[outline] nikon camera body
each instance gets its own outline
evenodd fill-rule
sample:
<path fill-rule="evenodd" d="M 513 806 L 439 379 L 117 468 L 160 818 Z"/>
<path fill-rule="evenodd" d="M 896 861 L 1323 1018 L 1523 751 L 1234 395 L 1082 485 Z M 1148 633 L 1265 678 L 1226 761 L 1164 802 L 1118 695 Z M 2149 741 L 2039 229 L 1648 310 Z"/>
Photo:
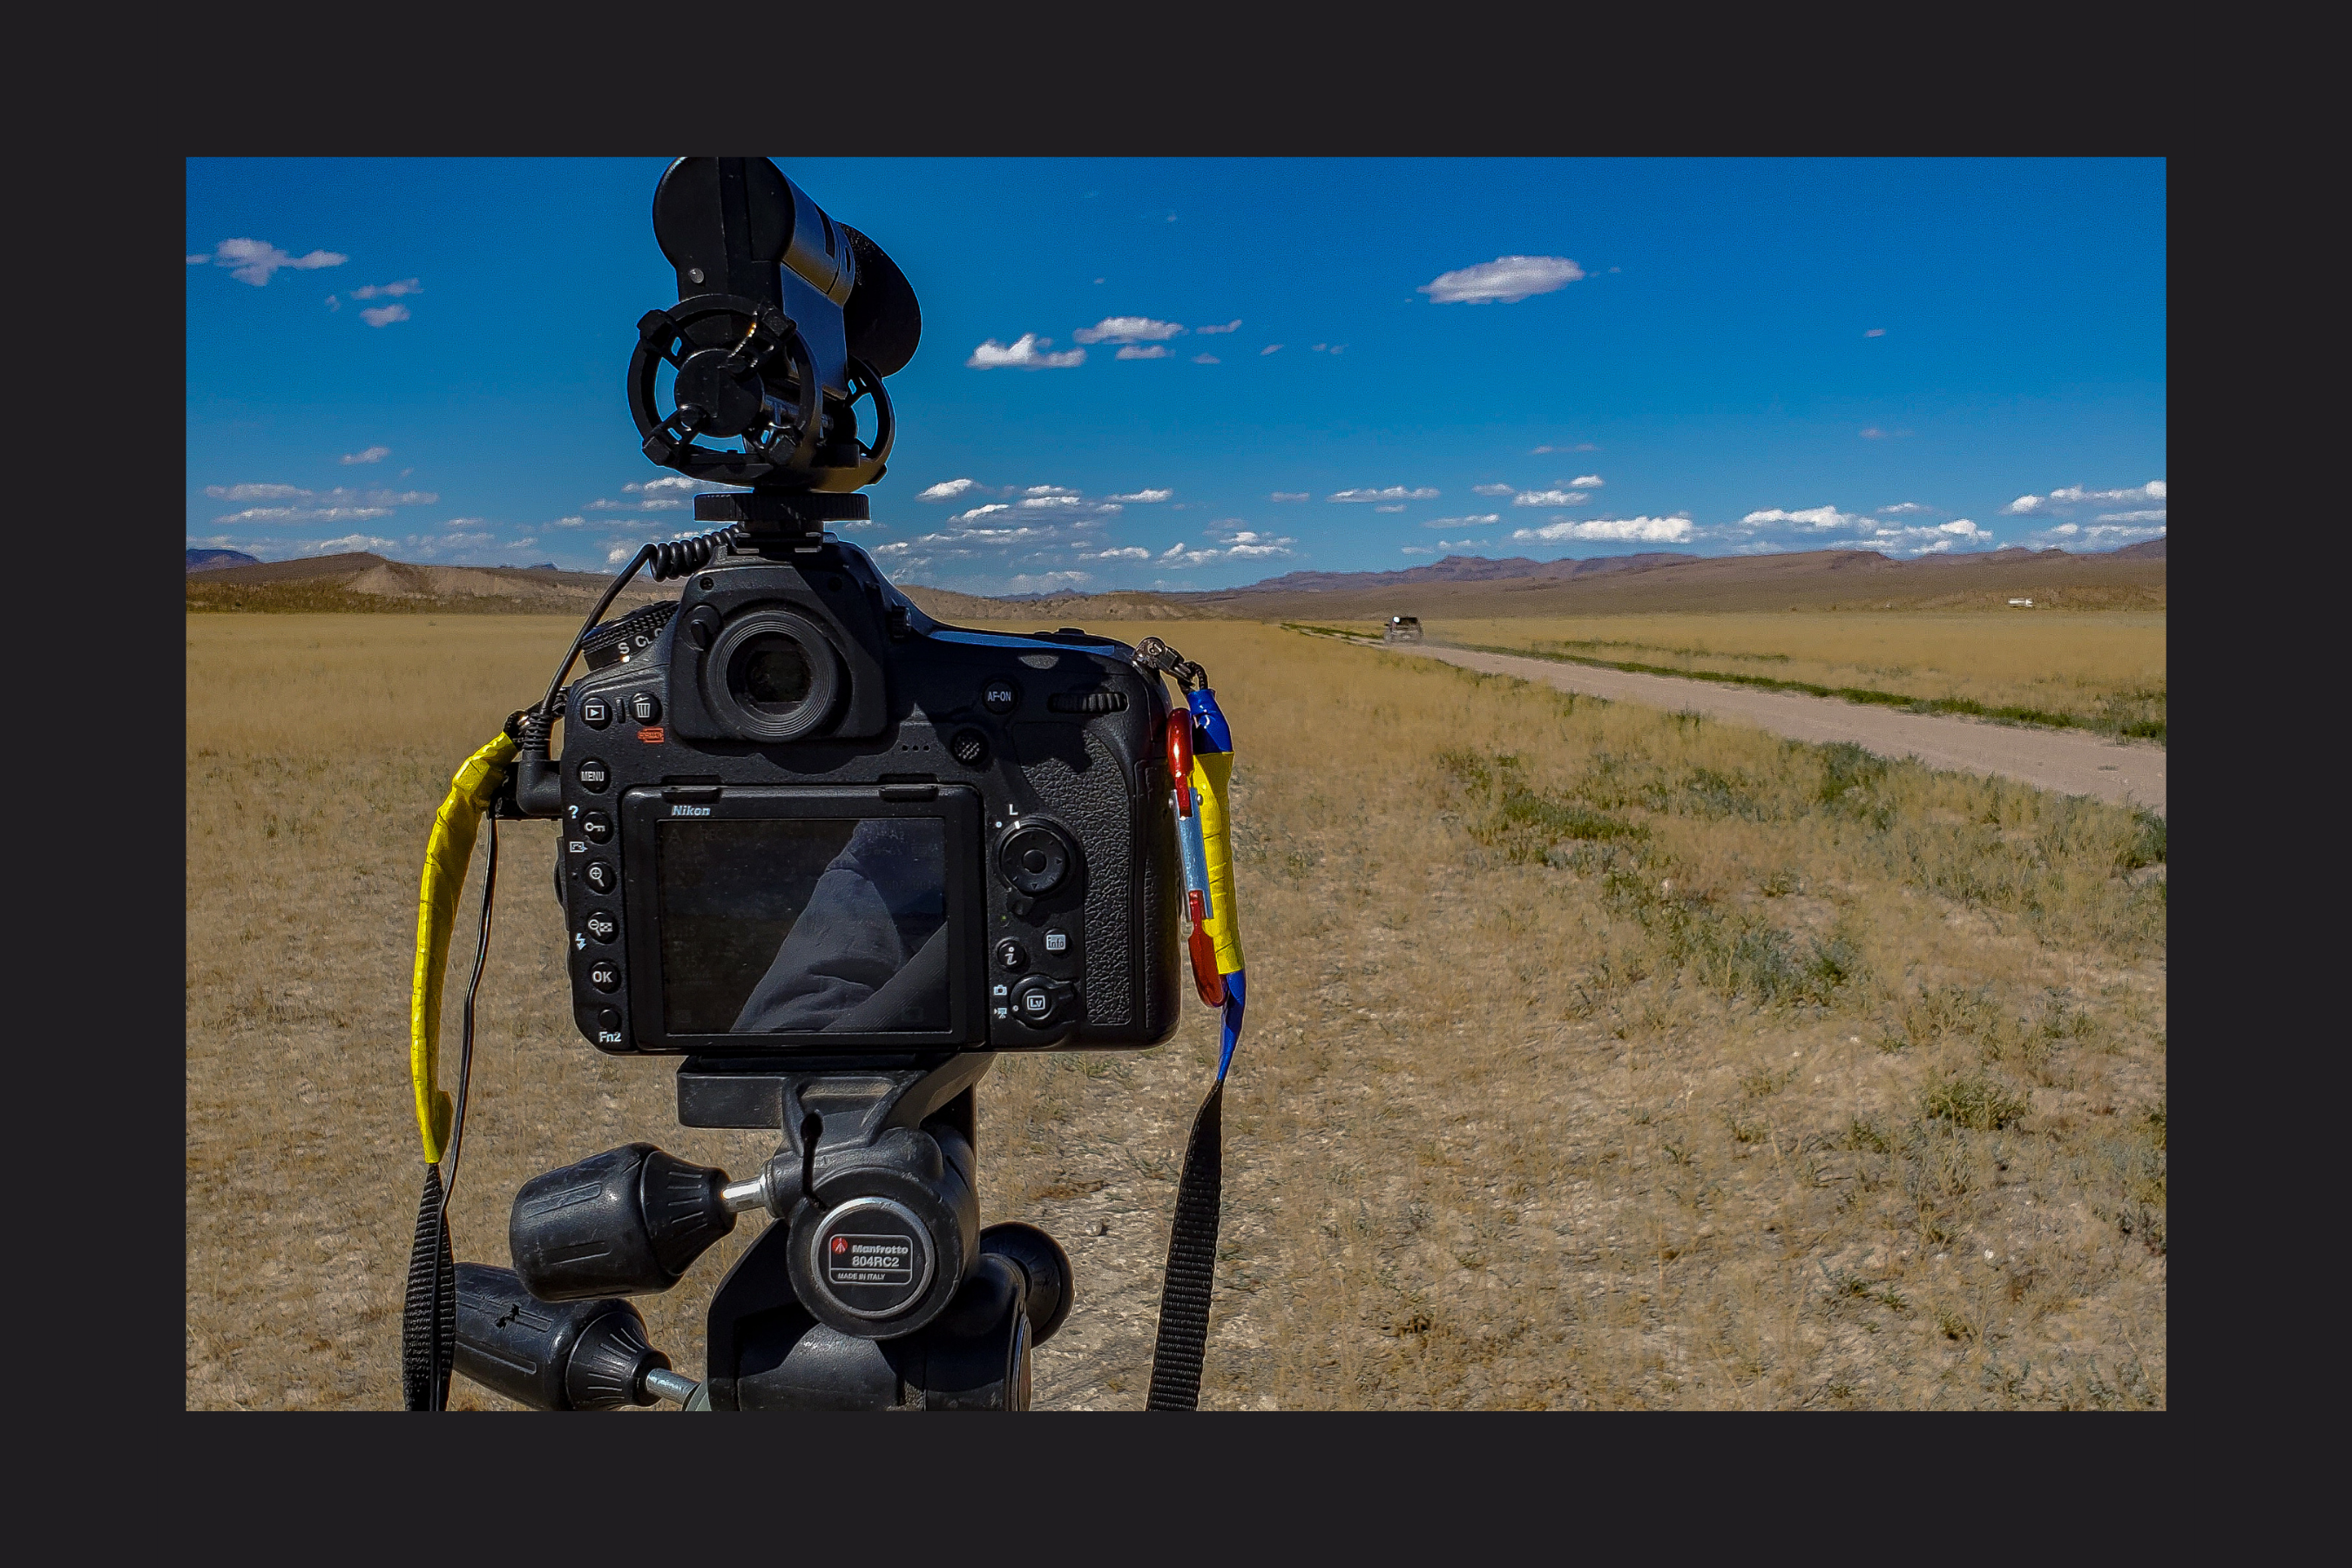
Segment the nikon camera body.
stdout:
<path fill-rule="evenodd" d="M 1021 637 L 938 625 L 889 584 L 863 551 L 826 534 L 729 542 L 688 580 L 674 614 L 637 611 L 635 631 L 570 687 L 562 713 L 559 882 L 577 1026 L 603 1051 L 709 1058 L 911 1065 L 960 1050 L 1150 1047 L 1169 1037 L 1180 1017 L 1179 887 L 1163 744 L 1170 706 L 1159 678 L 1137 670 L 1127 644 L 1076 631 Z"/>

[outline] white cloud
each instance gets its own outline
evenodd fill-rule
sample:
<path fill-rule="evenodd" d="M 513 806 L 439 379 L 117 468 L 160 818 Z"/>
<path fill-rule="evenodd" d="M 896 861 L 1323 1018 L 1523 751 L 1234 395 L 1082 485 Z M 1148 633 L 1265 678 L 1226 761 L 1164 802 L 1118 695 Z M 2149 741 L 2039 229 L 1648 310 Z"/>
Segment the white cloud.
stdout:
<path fill-rule="evenodd" d="M 543 526 L 554 528 L 572 528 L 584 526 L 586 521 L 585 518 L 578 515 L 568 515 L 551 520 Z"/>
<path fill-rule="evenodd" d="M 1580 489 L 1549 489 L 1522 491 L 1515 494 L 1512 505 L 1519 507 L 1556 507 L 1580 504 L 1590 499 L 1587 493 Z"/>
<path fill-rule="evenodd" d="M 1922 513 L 1933 510 L 1923 504 L 1906 501 L 1879 508 L 1879 515 L 1902 516 Z"/>
<path fill-rule="evenodd" d="M 1771 524 L 1791 524 L 1815 530 L 1865 530 L 1875 526 L 1869 518 L 1840 512 L 1832 506 L 1823 506 L 1799 510 L 1769 509 L 1752 511 L 1740 519 L 1740 526 L 1752 528 Z"/>
<path fill-rule="evenodd" d="M 1151 552 L 1146 548 L 1130 546 L 1108 549 L 1086 558 L 1103 560 L 1150 560 Z"/>
<path fill-rule="evenodd" d="M 339 460 L 341 465 L 373 464 L 378 462 L 390 454 L 392 449 L 385 446 L 370 446 L 360 452 L 342 455 Z"/>
<path fill-rule="evenodd" d="M 1206 353 L 1201 353 L 1192 357 L 1192 363 L 1202 364 L 1215 364 L 1223 363 L 1217 355 Z"/>
<path fill-rule="evenodd" d="M 1013 510 L 1010 503 L 994 502 L 984 504 L 956 515 L 948 521 L 951 522 L 971 522 L 985 518 L 992 514 L 1007 512 Z"/>
<path fill-rule="evenodd" d="M 362 521 L 391 515 L 391 509 L 402 506 L 436 504 L 440 499 L 436 491 L 395 491 L 380 488 L 359 489 L 339 487 L 321 492 L 285 484 L 246 483 L 230 486 L 207 486 L 206 495 L 226 500 L 259 500 L 300 503 L 254 507 L 215 518 L 215 522 L 274 522 Z"/>
<path fill-rule="evenodd" d="M 1118 360 L 1147 360 L 1169 357 L 1172 352 L 1163 344 L 1142 346 L 1129 344 L 1118 349 L 1114 358 Z"/>
<path fill-rule="evenodd" d="M 1284 348 L 1285 344 L 1277 342 L 1265 346 L 1260 351 L 1261 357 L 1277 353 Z"/>
<path fill-rule="evenodd" d="M 1107 500 L 1112 502 L 1122 503 L 1150 504 L 1167 501 L 1172 498 L 1173 489 L 1145 489 L 1134 492 L 1108 496 Z"/>
<path fill-rule="evenodd" d="M 2135 524 L 2101 522 L 2086 525 L 2065 522 L 2037 532 L 2033 537 L 2043 543 L 2108 548 L 2146 539 L 2166 536 L 2168 530 L 2161 521 L 2147 524 Z"/>
<path fill-rule="evenodd" d="M 2168 491 L 2165 482 L 2158 479 L 2137 488 L 2097 490 L 2086 490 L 2078 486 L 2066 487 L 2053 491 L 2048 498 L 2052 502 L 2064 504 L 2126 502 L 2136 500 L 2164 500 Z"/>
<path fill-rule="evenodd" d="M 1241 319 L 1237 318 L 1223 325 L 1203 325 L 1193 330 L 1200 334 L 1208 335 L 1229 333 L 1236 331 L 1243 323 Z"/>
<path fill-rule="evenodd" d="M 1498 513 L 1438 519 L 1426 521 L 1421 526 L 1432 529 L 1464 528 L 1493 525 L 1500 521 Z"/>
<path fill-rule="evenodd" d="M 977 481 L 970 478 L 958 478 L 932 485 L 920 492 L 917 499 L 925 502 L 943 502 L 957 500 L 982 488 Z"/>
<path fill-rule="evenodd" d="M 325 298 L 325 303 L 331 311 L 339 312 L 342 306 L 338 296 L 331 294 Z"/>
<path fill-rule="evenodd" d="M 2090 503 L 2125 503 L 2146 500 L 2163 501 L 2167 495 L 2166 481 L 2158 479 L 2136 488 L 2096 490 L 2087 490 L 2079 486 L 2062 487 L 2046 495 L 2022 494 L 2001 510 L 2008 515 L 2032 515 L 2053 506 L 2067 506 Z"/>
<path fill-rule="evenodd" d="M 1400 513 L 1407 510 L 1403 504 L 1394 504 L 1392 505 L 1380 505 L 1373 507 L 1376 513 Z"/>
<path fill-rule="evenodd" d="M 690 478 L 683 475 L 669 475 L 647 480 L 628 482 L 622 487 L 625 493 L 653 495 L 667 492 L 703 492 L 725 488 L 715 482 Z"/>
<path fill-rule="evenodd" d="M 1295 492 L 1276 491 L 1270 494 L 1270 500 L 1276 502 L 1301 502 L 1311 499 L 1310 492 Z"/>
<path fill-rule="evenodd" d="M 1435 550 L 1431 547 L 1406 546 L 1402 548 L 1401 552 L 1409 555 L 1431 555 L 1435 553 Z"/>
<path fill-rule="evenodd" d="M 2121 512 L 2098 514 L 2095 521 L 2101 523 L 2121 523 L 2164 522 L 2167 519 L 2167 509 L 2139 510 Z"/>
<path fill-rule="evenodd" d="M 1595 444 L 1585 442 L 1571 446 L 1542 445 L 1531 449 L 1530 455 L 1542 455 L 1563 451 L 1580 452 L 1588 452 L 1596 451 L 1600 449 Z"/>
<path fill-rule="evenodd" d="M 620 544 L 608 549 L 605 564 L 617 566 L 627 562 L 637 552 L 636 548 L 626 544 Z"/>
<path fill-rule="evenodd" d="M 969 368 L 987 369 L 1006 367 L 1030 369 L 1075 367 L 1083 363 L 1087 356 L 1083 347 L 1057 353 L 1043 353 L 1054 340 L 1025 332 L 1008 348 L 991 338 L 974 349 L 965 363 Z"/>
<path fill-rule="evenodd" d="M 1179 324 L 1141 316 L 1106 317 L 1093 327 L 1077 329 L 1072 334 L 1075 341 L 1083 344 L 1112 342 L 1131 344 L 1140 342 L 1163 341 L 1183 333 L 1186 329 Z"/>
<path fill-rule="evenodd" d="M 1507 484 L 1491 483 L 1473 486 L 1473 493 L 1491 497 L 1498 497 L 1515 494 L 1515 487 Z"/>
<path fill-rule="evenodd" d="M 363 521 L 393 515 L 391 508 L 330 506 L 315 508 L 288 507 L 269 507 L 253 508 L 215 517 L 215 522 L 269 522 L 273 523 Z"/>
<path fill-rule="evenodd" d="M 392 305 L 367 309 L 360 312 L 362 318 L 370 327 L 381 328 L 395 322 L 411 320 L 411 312 L 405 305 L 396 303 Z"/>
<path fill-rule="evenodd" d="M 1082 499 L 1075 494 L 1063 493 L 1032 494 L 1017 503 L 1022 508 L 1034 510 L 1075 507 L 1084 504 Z"/>
<path fill-rule="evenodd" d="M 297 547 L 305 553 L 330 553 L 387 549 L 394 546 L 397 541 L 354 532 L 339 538 L 304 542 Z"/>
<path fill-rule="evenodd" d="M 231 486 L 206 486 L 205 494 L 215 499 L 232 500 L 262 500 L 306 498 L 315 493 L 291 485 L 274 483 L 242 483 Z"/>
<path fill-rule="evenodd" d="M 1433 488 L 1422 487 L 1410 489 L 1401 486 L 1392 486 L 1382 489 L 1355 488 L 1335 492 L 1326 498 L 1328 502 L 1373 502 L 1427 500 L 1436 498 L 1441 492 Z"/>
<path fill-rule="evenodd" d="M 388 284 L 365 286 L 351 290 L 353 299 L 369 299 L 381 296 L 396 299 L 422 291 L 418 279 L 411 279 Z"/>
<path fill-rule="evenodd" d="M 1010 588 L 1015 592 L 1030 592 L 1064 587 L 1074 587 L 1092 580 L 1089 574 L 1074 570 L 1060 570 L 1034 574 L 1018 574 L 1010 579 Z"/>
<path fill-rule="evenodd" d="M 257 287 L 265 286 L 278 268 L 307 270 L 341 265 L 350 259 L 343 254 L 317 249 L 299 258 L 267 243 L 247 237 L 221 240 L 212 256 L 187 256 L 187 262 L 192 265 L 214 262 L 231 268 L 231 277 Z"/>
<path fill-rule="evenodd" d="M 1516 530 L 1510 537 L 1517 541 L 1549 542 L 1572 539 L 1623 542 L 1674 542 L 1690 539 L 1695 527 L 1688 516 L 1654 517 L 1645 515 L 1633 518 L 1582 521 L 1557 520 L 1539 528 Z"/>
<path fill-rule="evenodd" d="M 1599 475 L 1588 475 L 1579 477 L 1570 481 L 1571 487 L 1579 489 L 1592 489 L 1602 488 L 1605 482 Z"/>
<path fill-rule="evenodd" d="M 1883 328 L 1866 329 L 1864 334 L 1866 338 L 1876 338 L 1885 336 L 1886 330 Z"/>
<path fill-rule="evenodd" d="M 1443 273 L 1416 290 L 1429 295 L 1433 302 L 1515 302 L 1538 294 L 1552 292 L 1587 275 L 1571 258 L 1547 256 L 1538 257 L 1514 255 Z"/>
<path fill-rule="evenodd" d="M 446 521 L 444 526 L 448 529 L 478 528 L 486 524 L 488 520 L 478 517 L 453 517 Z"/>
<path fill-rule="evenodd" d="M 1960 543 L 1990 543 L 1994 535 L 1971 520 L 1962 517 L 1942 524 L 1913 526 L 1874 525 L 1870 539 L 1861 542 L 1887 552 L 1915 556 L 1948 552 Z"/>
<path fill-rule="evenodd" d="M 1237 558 L 1286 556 L 1295 553 L 1290 548 L 1297 542 L 1289 536 L 1271 536 L 1258 531 L 1244 530 L 1231 532 L 1223 536 L 1226 542 L 1226 555 Z"/>
<path fill-rule="evenodd" d="M 231 486 L 206 486 L 205 494 L 215 499 L 232 500 L 318 500 L 331 505 L 355 504 L 386 507 L 435 504 L 440 500 L 436 491 L 395 491 L 381 488 L 356 489 L 339 486 L 323 492 L 285 484 L 265 483 L 242 483 Z"/>

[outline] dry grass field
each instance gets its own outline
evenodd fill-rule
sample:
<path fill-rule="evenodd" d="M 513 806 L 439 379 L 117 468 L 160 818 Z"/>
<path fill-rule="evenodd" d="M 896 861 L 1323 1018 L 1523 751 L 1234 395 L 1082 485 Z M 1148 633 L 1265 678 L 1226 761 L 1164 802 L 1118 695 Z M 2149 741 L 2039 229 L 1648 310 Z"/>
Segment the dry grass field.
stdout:
<path fill-rule="evenodd" d="M 1237 1407 L 2160 1407 L 2166 1401 L 2164 826 L 2119 809 L 1517 683 L 1235 621 L 1160 628 L 1213 674 L 1237 738 L 1238 847 L 1253 1008 L 1227 1102 L 1226 1214 L 1204 1405 Z M 396 1407 L 399 1305 L 419 1171 L 405 1074 L 404 1013 L 418 863 L 431 815 L 459 760 L 539 689 L 574 626 L 557 617 L 198 615 L 188 617 L 187 1402 L 193 1407 Z M 1065 1239 L 1080 1271 L 1077 1313 L 1039 1358 L 1041 1405 L 1139 1408 L 1177 1161 L 1213 1058 L 1213 1017 L 1195 1005 L 1177 1039 L 1151 1052 L 1005 1058 L 980 1086 L 985 1217 L 1031 1217 Z M 452 1213 L 460 1255 L 502 1262 L 505 1208 L 528 1174 L 637 1137 L 739 1173 L 769 1151 L 761 1135 L 677 1129 L 668 1064 L 604 1058 L 573 1035 L 564 1004 L 549 824 L 508 826 L 466 1164 Z M 698 1373 L 707 1292 L 757 1231 L 747 1222 L 669 1296 L 642 1301 L 656 1342 Z M 472 962 L 470 895 L 450 966 L 460 979 Z M 460 1383 L 457 1404 L 500 1404 Z"/>
<path fill-rule="evenodd" d="M 2013 610 L 1986 612 L 1738 613 L 1431 619 L 1424 635 L 1437 642 L 1672 673 L 1727 675 L 1756 682 L 1790 682 L 1915 699 L 1924 705 L 1968 706 L 1995 714 L 2026 715 L 2117 734 L 2163 736 L 2167 705 L 2166 618 L 2164 612 Z M 1334 623 L 1336 627 L 1377 636 L 1381 622 Z"/>

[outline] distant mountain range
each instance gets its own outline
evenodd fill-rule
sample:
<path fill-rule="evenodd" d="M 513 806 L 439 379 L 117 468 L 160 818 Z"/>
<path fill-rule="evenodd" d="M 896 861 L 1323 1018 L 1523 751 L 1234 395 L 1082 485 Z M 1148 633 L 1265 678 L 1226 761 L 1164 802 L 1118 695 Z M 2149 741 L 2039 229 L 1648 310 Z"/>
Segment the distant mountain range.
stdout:
<path fill-rule="evenodd" d="M 1219 596 L 1245 594 L 1343 592 L 1443 583 L 1571 581 L 1606 573 L 1640 573 L 1706 561 L 1768 560 L 1771 557 L 1707 557 L 1684 552 L 1641 552 L 1629 555 L 1543 561 L 1525 557 L 1492 558 L 1454 554 L 1430 564 L 1391 571 L 1345 573 L 1297 571 L 1236 588 L 1212 591 Z M 2069 552 L 2055 547 L 2038 551 L 2014 545 L 1988 552 L 1944 553 L 1898 562 L 1874 551 L 1836 551 L 1808 553 L 1847 558 L 1835 563 L 1851 566 L 1874 563 L 1895 569 L 1969 563 L 2010 563 L 2046 558 L 2073 559 Z M 2113 559 L 2165 559 L 2165 540 L 2158 538 L 2103 553 Z"/>
<path fill-rule="evenodd" d="M 2166 540 L 2158 538 L 2110 552 L 2079 554 L 2020 547 L 1895 560 L 1874 551 L 1839 549 L 1725 557 L 1664 552 L 1549 561 L 1454 555 L 1426 564 L 1389 572 L 1296 572 L 1234 589 L 981 597 L 905 582 L 898 585 L 929 612 L 944 619 L 1131 620 L 1217 618 L 1383 618 L 1392 614 L 1464 617 L 1708 610 L 1998 608 L 2023 598 L 2049 607 L 2162 609 L 2165 600 Z M 362 552 L 264 563 L 236 551 L 188 550 L 190 608 L 556 610 L 593 600 L 608 580 L 604 574 L 552 567 L 449 567 L 402 563 Z M 623 596 L 628 604 L 677 592 L 640 578 Z"/>

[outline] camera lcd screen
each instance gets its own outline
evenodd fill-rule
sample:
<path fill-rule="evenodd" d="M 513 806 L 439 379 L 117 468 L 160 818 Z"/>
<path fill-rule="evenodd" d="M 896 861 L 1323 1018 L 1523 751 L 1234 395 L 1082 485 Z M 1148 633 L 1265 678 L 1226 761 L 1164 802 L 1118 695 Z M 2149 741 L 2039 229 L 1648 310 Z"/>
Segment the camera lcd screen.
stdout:
<path fill-rule="evenodd" d="M 935 816 L 882 817 L 713 817 L 659 821 L 657 889 L 665 1026 L 671 1036 L 935 1033 L 950 1027 L 946 825 Z"/>

